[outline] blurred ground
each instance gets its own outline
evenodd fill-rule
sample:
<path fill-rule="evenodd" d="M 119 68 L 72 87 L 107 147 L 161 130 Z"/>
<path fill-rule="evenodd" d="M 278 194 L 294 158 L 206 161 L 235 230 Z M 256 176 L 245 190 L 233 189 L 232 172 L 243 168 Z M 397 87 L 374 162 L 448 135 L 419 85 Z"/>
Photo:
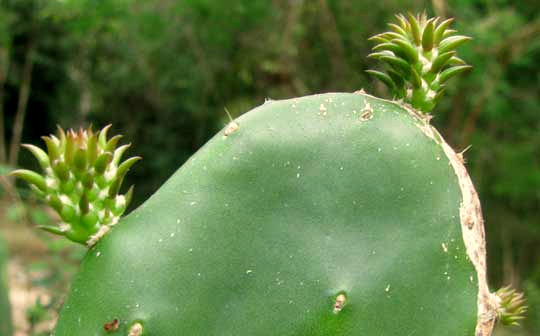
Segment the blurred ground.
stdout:
<path fill-rule="evenodd" d="M 43 212 L 41 208 L 34 208 L 26 205 L 23 209 L 15 209 L 8 203 L 0 202 L 0 213 L 5 214 L 0 223 L 0 234 L 8 244 L 9 253 L 8 272 L 8 282 L 14 330 L 14 336 L 41 336 L 50 335 L 56 321 L 58 312 L 61 307 L 71 279 L 84 252 L 84 248 L 55 237 L 34 228 L 36 215 L 52 220 L 48 212 Z M 28 224 L 31 220 L 34 224 Z"/>
<path fill-rule="evenodd" d="M 27 311 L 32 308 L 38 300 L 45 306 L 50 305 L 51 301 L 51 295 L 45 287 L 34 285 L 32 280 L 38 279 L 40 275 L 28 271 L 28 267 L 25 260 L 17 258 L 12 258 L 9 263 L 8 268 L 10 291 L 10 299 L 12 306 L 12 317 L 15 331 L 14 336 L 27 336 L 31 335 L 30 330 L 30 324 L 27 318 Z M 57 315 L 55 310 L 51 309 L 45 320 L 38 323 L 34 328 L 34 333 L 41 333 L 50 331 L 56 322 Z"/>

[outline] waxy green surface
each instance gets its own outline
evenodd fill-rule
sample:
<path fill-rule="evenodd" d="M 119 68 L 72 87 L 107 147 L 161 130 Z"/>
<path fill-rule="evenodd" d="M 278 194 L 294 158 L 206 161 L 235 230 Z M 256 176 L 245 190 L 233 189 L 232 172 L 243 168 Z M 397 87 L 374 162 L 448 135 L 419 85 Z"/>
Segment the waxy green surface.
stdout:
<path fill-rule="evenodd" d="M 466 255 L 459 219 L 461 193 L 453 170 L 441 147 L 418 127 L 421 122 L 396 104 L 357 93 L 332 93 L 267 103 L 237 118 L 238 129 L 226 138 L 221 131 L 179 169 L 147 202 L 127 216 L 88 253 L 74 282 L 60 317 L 55 335 L 126 335 L 133 322 L 143 323 L 144 335 L 436 335 L 473 335 L 476 322 L 476 274 Z M 345 292 L 346 301 L 341 311 L 334 313 L 335 298 Z M 120 320 L 118 331 L 106 332 L 102 326 L 116 319 Z"/>

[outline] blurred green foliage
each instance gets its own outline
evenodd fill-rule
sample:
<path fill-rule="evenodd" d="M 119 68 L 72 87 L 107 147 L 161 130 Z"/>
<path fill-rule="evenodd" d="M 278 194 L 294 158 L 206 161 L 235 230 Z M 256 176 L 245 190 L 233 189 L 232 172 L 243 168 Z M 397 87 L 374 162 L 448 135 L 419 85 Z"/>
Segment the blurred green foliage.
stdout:
<path fill-rule="evenodd" d="M 224 106 L 236 116 L 270 98 L 277 99 L 328 91 L 353 91 L 362 88 L 374 94 L 389 97 L 382 86 L 372 81 L 363 71 L 374 65 L 365 58 L 372 46 L 366 39 L 383 30 L 395 13 L 426 10 L 432 15 L 456 18 L 455 29 L 475 39 L 462 48 L 460 54 L 475 69 L 463 78 L 451 82 L 446 96 L 434 112 L 434 122 L 458 152 L 472 145 L 466 153 L 469 168 L 483 203 L 488 241 L 489 272 L 493 288 L 509 283 L 526 291 L 531 306 L 525 332 L 536 335 L 540 332 L 540 41 L 540 2 L 533 0 L 516 1 L 506 0 L 401 1 L 311 0 L 235 0 L 223 1 L 201 0 L 1 0 L 0 5 L 0 103 L 2 110 L 2 147 L 7 148 L 14 129 L 21 88 L 25 82 L 24 69 L 28 59 L 32 62 L 31 87 L 22 137 L 24 143 L 40 143 L 39 136 L 54 132 L 56 123 L 66 127 L 113 124 L 113 132 L 123 134 L 133 145 L 132 153 L 143 156 L 144 160 L 134 167 L 126 185 L 136 184 L 136 204 L 145 199 L 202 144 L 227 122 Z M 37 169 L 29 153 L 21 152 L 17 165 Z M 0 155 L 0 165 L 8 165 L 7 156 Z"/>
<path fill-rule="evenodd" d="M 8 280 L 8 276 L 7 263 L 8 257 L 6 244 L 4 239 L 0 236 L 0 333 L 3 335 L 11 335 L 12 333 L 11 311 L 9 303 Z"/>

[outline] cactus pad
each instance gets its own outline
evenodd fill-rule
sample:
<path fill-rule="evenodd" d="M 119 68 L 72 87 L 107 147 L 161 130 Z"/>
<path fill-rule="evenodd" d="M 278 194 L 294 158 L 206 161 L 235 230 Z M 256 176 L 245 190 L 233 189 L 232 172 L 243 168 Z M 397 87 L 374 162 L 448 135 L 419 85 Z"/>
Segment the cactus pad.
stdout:
<path fill-rule="evenodd" d="M 191 158 L 144 204 L 123 219 L 89 251 L 72 286 L 54 335 L 111 335 L 334 335 L 489 335 L 495 316 L 492 296 L 486 287 L 483 225 L 475 192 L 459 159 L 423 116 L 398 104 L 359 93 L 335 93 L 266 103 L 235 120 L 235 126 L 219 133 Z"/>

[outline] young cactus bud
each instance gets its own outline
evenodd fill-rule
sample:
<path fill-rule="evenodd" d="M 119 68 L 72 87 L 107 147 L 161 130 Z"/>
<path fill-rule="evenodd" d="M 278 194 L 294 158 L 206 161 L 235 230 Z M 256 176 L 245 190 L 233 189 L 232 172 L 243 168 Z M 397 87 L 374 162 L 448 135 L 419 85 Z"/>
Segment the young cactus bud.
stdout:
<path fill-rule="evenodd" d="M 42 174 L 23 169 L 13 171 L 11 175 L 22 178 L 38 191 L 59 215 L 63 222 L 57 227 L 41 227 L 46 231 L 65 236 L 69 239 L 90 247 L 98 241 L 102 234 L 106 233 L 110 227 L 116 224 L 119 218 L 125 211 L 131 199 L 132 186 L 126 195 L 119 194 L 123 179 L 129 169 L 141 157 L 133 157 L 121 162 L 121 157 L 130 145 L 125 145 L 115 148 L 122 136 L 116 136 L 107 140 L 109 125 L 95 133 L 90 128 L 77 131 L 71 130 L 65 131 L 59 127 L 57 136 L 42 137 L 47 147 L 47 153 L 34 145 L 23 145 L 35 156 L 43 170 Z"/>
<path fill-rule="evenodd" d="M 528 308 L 525 304 L 525 299 L 523 293 L 518 292 L 510 286 L 506 286 L 498 290 L 495 295 L 500 299 L 498 311 L 498 321 L 504 325 L 509 326 L 519 326 L 519 321 L 524 319 Z"/>
<path fill-rule="evenodd" d="M 410 14 L 406 17 L 402 15 L 397 15 L 398 24 L 389 24 L 391 31 L 374 36 L 370 39 L 379 43 L 373 48 L 374 52 L 368 56 L 382 61 L 386 67 L 386 71 L 366 70 L 370 74 L 383 82 L 391 91 L 395 99 L 401 99 L 410 104 L 416 109 L 426 113 L 432 110 L 444 92 L 446 81 L 451 78 L 472 68 L 457 57 L 455 49 L 471 39 L 469 36 L 454 35 L 455 31 L 448 29 L 453 19 L 448 19 L 441 22 L 439 17 L 428 19 L 425 13 L 415 16 Z"/>

